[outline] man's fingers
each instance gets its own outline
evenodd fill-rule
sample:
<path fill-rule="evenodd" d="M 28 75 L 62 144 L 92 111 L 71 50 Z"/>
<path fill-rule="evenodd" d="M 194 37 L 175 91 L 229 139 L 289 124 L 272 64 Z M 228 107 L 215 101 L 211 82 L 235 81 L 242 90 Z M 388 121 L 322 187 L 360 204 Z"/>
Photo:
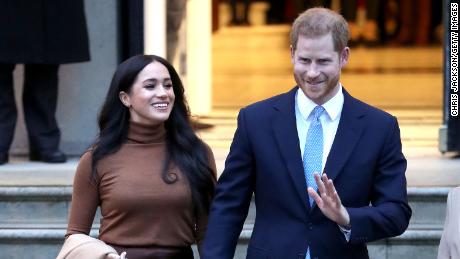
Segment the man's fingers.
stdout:
<path fill-rule="evenodd" d="M 332 179 L 329 179 L 325 173 L 320 176 L 319 174 L 315 172 L 314 177 L 318 187 L 319 195 L 313 188 L 309 187 L 308 190 L 309 195 L 313 198 L 319 207 L 327 206 L 325 204 L 329 207 L 334 207 L 341 206 L 341 202 L 340 198 L 337 193 Z"/>
<path fill-rule="evenodd" d="M 322 198 L 318 194 L 312 187 L 308 187 L 307 190 L 308 193 L 310 197 L 312 197 L 315 201 L 319 207 L 321 207 L 323 203 Z"/>
<path fill-rule="evenodd" d="M 321 196 L 325 196 L 324 195 L 328 196 L 332 198 L 333 195 L 335 191 L 331 178 L 330 180 L 324 172 L 320 177 L 318 173 L 314 173 L 316 182 L 317 182 L 319 193 L 320 191 Z"/>
<path fill-rule="evenodd" d="M 326 194 L 326 190 L 323 182 L 320 176 L 317 172 L 314 172 L 314 177 L 317 184 L 318 190 L 321 195 L 322 196 Z"/>
<path fill-rule="evenodd" d="M 330 191 L 328 185 L 328 180 L 329 180 L 327 176 L 328 175 L 324 173 L 321 175 L 321 179 L 323 183 L 325 186 L 325 190 L 328 195 L 330 195 Z"/>
<path fill-rule="evenodd" d="M 327 179 L 329 180 L 325 181 L 326 190 L 329 196 L 334 196 L 335 190 L 335 189 L 332 179 Z"/>
<path fill-rule="evenodd" d="M 339 207 L 341 206 L 341 200 L 336 190 L 333 182 L 332 179 L 329 179 L 326 184 L 326 188 L 328 192 L 328 195 L 331 199 L 334 204 Z"/>
<path fill-rule="evenodd" d="M 308 187 L 307 190 L 308 193 L 310 197 L 311 197 L 316 200 L 315 198 L 320 196 L 318 194 L 312 187 Z"/>
<path fill-rule="evenodd" d="M 336 192 L 335 195 L 333 197 L 333 202 L 337 205 L 335 206 L 339 207 L 341 206 L 341 202 L 340 198 Z"/>

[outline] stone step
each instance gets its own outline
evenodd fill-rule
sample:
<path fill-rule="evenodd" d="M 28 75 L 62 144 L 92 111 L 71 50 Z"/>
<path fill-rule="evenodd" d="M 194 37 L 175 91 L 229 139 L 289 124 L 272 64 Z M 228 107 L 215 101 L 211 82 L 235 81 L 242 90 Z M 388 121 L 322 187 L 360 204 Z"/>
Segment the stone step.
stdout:
<path fill-rule="evenodd" d="M 368 249 L 370 258 L 375 259 L 413 258 L 422 259 L 429 259 L 436 258 L 440 239 L 441 238 L 442 230 L 415 230 L 409 229 L 400 236 L 375 242 L 368 243 Z M 246 258 L 246 250 L 252 233 L 252 229 L 250 225 L 246 225 L 241 234 L 237 247 L 234 258 Z"/>
<path fill-rule="evenodd" d="M 46 226 L 53 228 L 66 226 L 68 217 L 68 211 L 70 206 L 72 187 L 0 187 L 0 220 L 0 228 L 22 228 L 27 225 L 30 228 Z M 410 227 L 416 229 L 422 226 L 423 228 L 436 229 L 442 228 L 444 220 L 447 195 L 449 187 L 436 187 L 431 188 L 423 187 L 410 187 L 408 190 L 408 198 L 413 212 Z M 255 205 L 252 200 L 246 224 L 253 224 L 255 217 Z M 95 227 L 99 222 L 99 211 L 94 221 Z"/>
<path fill-rule="evenodd" d="M 1 258 L 54 258 L 62 244 L 66 228 L 72 188 L 68 186 L 51 186 L 38 187 L 0 187 L 0 242 Z M 437 248 L 442 231 L 445 214 L 445 205 L 449 188 L 445 187 L 434 188 L 410 187 L 408 191 L 408 196 L 413 213 L 409 229 L 401 236 L 371 243 L 369 249 L 372 258 L 400 258 L 404 256 L 417 256 L 417 258 L 434 258 L 437 252 Z M 255 216 L 255 207 L 253 201 L 250 207 L 249 213 L 239 240 L 235 258 L 245 258 L 246 249 L 251 235 Z M 93 224 L 92 235 L 97 237 L 99 217 L 98 215 Z"/>
<path fill-rule="evenodd" d="M 0 187 L 0 220 L 0 228 L 38 228 L 42 227 L 49 228 L 66 228 L 72 192 L 72 187 L 66 186 L 49 187 L 43 186 L 29 186 L 27 187 Z M 98 211 L 93 224 L 98 224 L 100 218 L 100 214 Z"/>
<path fill-rule="evenodd" d="M 2 254 L 1 258 L 16 259 L 28 258 L 33 259 L 55 258 L 62 246 L 65 229 L 0 229 L 0 250 Z M 377 259 L 387 259 L 411 257 L 423 259 L 427 259 L 436 258 L 437 249 L 441 235 L 441 230 L 408 230 L 401 236 L 368 244 L 370 258 Z M 242 259 L 246 258 L 246 251 L 252 231 L 252 225 L 245 225 L 238 242 L 234 258 L 238 259 Z M 98 229 L 93 229 L 91 235 L 97 238 L 97 233 Z M 195 258 L 199 258 L 197 252 L 196 245 L 194 248 Z"/>

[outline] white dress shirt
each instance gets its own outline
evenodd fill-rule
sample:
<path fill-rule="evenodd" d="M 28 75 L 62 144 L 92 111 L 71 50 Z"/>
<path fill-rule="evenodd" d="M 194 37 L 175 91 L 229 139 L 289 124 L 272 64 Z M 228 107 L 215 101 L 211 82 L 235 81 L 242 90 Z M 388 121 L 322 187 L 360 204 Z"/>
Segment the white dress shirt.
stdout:
<path fill-rule="evenodd" d="M 324 172 L 325 165 L 335 137 L 338 127 L 344 102 L 344 96 L 342 90 L 342 86 L 339 82 L 339 91 L 328 101 L 321 106 L 326 110 L 324 111 L 319 118 L 321 122 L 323 131 L 323 148 L 322 167 L 321 171 Z M 301 157 L 303 157 L 308 129 L 313 118 L 312 111 L 317 105 L 305 95 L 303 91 L 299 88 L 296 94 L 295 101 L 296 123 L 299 140 L 299 146 L 301 153 Z M 344 235 L 347 241 L 349 241 L 351 234 L 351 230 L 348 230 L 339 225 L 340 229 Z"/>
<path fill-rule="evenodd" d="M 323 148 L 322 171 L 323 171 L 333 142 L 335 137 L 340 119 L 344 101 L 344 96 L 342 91 L 342 87 L 340 84 L 339 91 L 331 99 L 322 105 L 325 110 L 319 118 L 321 122 L 323 131 Z M 296 94 L 296 122 L 299 140 L 301 154 L 303 159 L 304 151 L 307 133 L 311 122 L 314 116 L 310 116 L 312 111 L 317 105 L 305 95 L 303 91 L 299 88 Z"/>

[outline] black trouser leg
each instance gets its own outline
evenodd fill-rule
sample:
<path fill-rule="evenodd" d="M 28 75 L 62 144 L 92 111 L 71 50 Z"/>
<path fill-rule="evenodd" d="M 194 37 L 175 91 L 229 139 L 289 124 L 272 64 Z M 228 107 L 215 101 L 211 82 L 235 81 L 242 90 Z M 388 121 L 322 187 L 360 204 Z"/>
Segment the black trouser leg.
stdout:
<path fill-rule="evenodd" d="M 15 67 L 15 64 L 0 64 L 0 154 L 7 154 L 12 143 L 17 119 L 17 110 L 15 102 L 13 79 L 13 71 Z"/>
<path fill-rule="evenodd" d="M 58 149 L 60 138 L 60 133 L 55 116 L 58 92 L 58 71 L 59 65 L 29 64 L 25 64 L 25 70 L 23 99 L 23 103 L 25 120 L 28 132 L 29 142 L 29 148 L 31 152 L 37 151 L 40 152 L 54 150 Z"/>

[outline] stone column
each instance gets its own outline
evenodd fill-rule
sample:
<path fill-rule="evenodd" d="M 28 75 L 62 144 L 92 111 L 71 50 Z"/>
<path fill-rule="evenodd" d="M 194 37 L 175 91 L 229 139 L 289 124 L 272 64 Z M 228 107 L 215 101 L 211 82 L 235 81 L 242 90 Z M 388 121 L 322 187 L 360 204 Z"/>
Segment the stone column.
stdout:
<path fill-rule="evenodd" d="M 186 25 L 186 40 L 187 52 L 186 71 L 187 81 L 186 94 L 188 99 L 192 114 L 197 115 L 203 115 L 208 114 L 211 110 L 212 91 L 211 78 L 212 73 L 211 64 L 211 58 L 212 50 L 211 45 L 212 33 L 211 10 L 211 0 L 187 0 Z"/>
<path fill-rule="evenodd" d="M 166 41 L 166 0 L 144 0 L 144 54 L 152 54 L 166 58 L 166 48 L 167 50 Z"/>

